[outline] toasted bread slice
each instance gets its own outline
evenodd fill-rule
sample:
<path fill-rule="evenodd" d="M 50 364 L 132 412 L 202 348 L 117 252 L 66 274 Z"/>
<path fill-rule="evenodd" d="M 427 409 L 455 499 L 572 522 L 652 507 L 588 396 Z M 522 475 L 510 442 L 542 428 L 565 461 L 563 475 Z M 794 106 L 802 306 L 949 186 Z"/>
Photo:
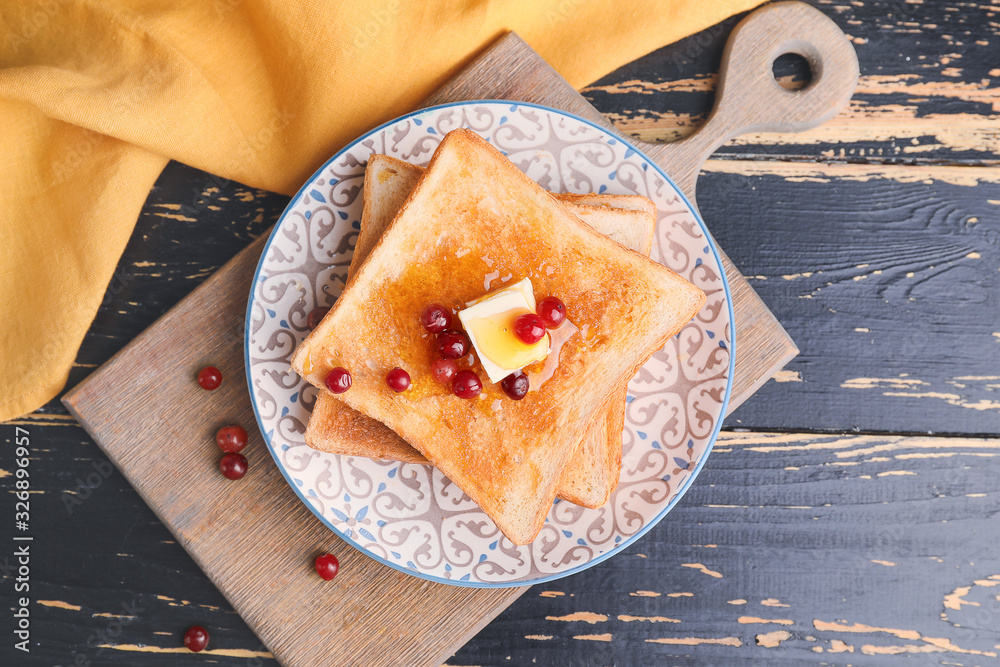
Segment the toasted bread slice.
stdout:
<path fill-rule="evenodd" d="M 425 171 L 422 167 L 386 155 L 376 154 L 370 157 L 365 173 L 363 196 L 364 202 L 360 231 L 356 241 L 354 255 L 348 270 L 348 282 L 353 277 L 361 263 L 369 254 Z M 655 227 L 656 208 L 653 202 L 639 195 L 618 195 L 555 193 L 555 197 L 569 206 L 575 214 L 618 243 L 649 256 Z"/>
<path fill-rule="evenodd" d="M 422 176 L 425 170 L 421 167 L 386 155 L 375 154 L 370 157 L 366 167 L 362 194 L 364 206 L 362 211 L 361 226 L 355 245 L 354 255 L 348 270 L 348 283 L 353 278 L 364 259 L 366 259 Z"/>
<path fill-rule="evenodd" d="M 562 196 L 558 194 L 554 196 L 563 202 L 572 213 L 602 234 L 608 237 L 620 245 L 649 257 L 655 228 L 655 204 L 653 213 L 637 210 L 618 208 L 609 202 L 598 205 L 591 205 L 579 203 L 566 203 Z M 604 195 L 592 195 L 597 198 Z"/>
<path fill-rule="evenodd" d="M 305 442 L 314 449 L 334 454 L 400 461 L 408 463 L 428 464 L 427 459 L 392 430 L 380 422 L 349 407 L 325 389 L 320 389 L 305 433 Z"/>
<path fill-rule="evenodd" d="M 538 535 L 555 495 L 561 473 L 592 420 L 614 395 L 624 390 L 633 373 L 704 305 L 705 294 L 669 269 L 614 243 L 577 218 L 475 133 L 461 129 L 450 132 L 440 143 L 423 177 L 328 315 L 293 354 L 292 367 L 318 388 L 333 367 L 349 369 L 354 385 L 339 400 L 392 428 L 474 500 L 514 544 L 528 544 Z M 419 313 L 428 302 L 455 308 L 481 296 L 490 288 L 489 274 L 531 278 L 536 293 L 559 295 L 581 332 L 565 342 L 552 378 L 517 402 L 507 399 L 498 386 L 486 383 L 476 399 L 460 399 L 432 380 L 429 369 L 437 353 L 419 322 Z M 398 395 L 387 387 L 384 375 L 395 366 L 409 370 L 414 386 Z"/>
<path fill-rule="evenodd" d="M 608 207 L 617 209 L 644 212 L 655 217 L 656 213 L 656 205 L 648 198 L 638 195 L 611 195 L 592 193 L 577 194 L 573 193 L 563 193 L 555 196 L 565 203 L 588 206 Z"/>
<path fill-rule="evenodd" d="M 330 393 L 321 391 L 306 429 L 305 440 L 313 448 L 330 453 L 396 460 L 413 463 L 427 463 L 426 459 L 395 433 L 383 425 L 341 403 Z M 557 496 L 575 504 L 592 508 L 604 506 L 618 482 L 621 465 L 621 437 L 624 421 L 624 395 L 588 430 L 575 455 L 563 472 L 558 488 Z M 399 209 L 409 192 L 424 172 L 424 168 L 384 155 L 372 155 L 366 168 L 364 190 L 365 203 L 360 231 L 348 275 L 352 277 Z M 556 195 L 560 200 L 573 202 L 568 205 L 574 213 L 596 229 L 625 246 L 649 256 L 655 224 L 655 204 L 642 196 L 584 195 Z"/>

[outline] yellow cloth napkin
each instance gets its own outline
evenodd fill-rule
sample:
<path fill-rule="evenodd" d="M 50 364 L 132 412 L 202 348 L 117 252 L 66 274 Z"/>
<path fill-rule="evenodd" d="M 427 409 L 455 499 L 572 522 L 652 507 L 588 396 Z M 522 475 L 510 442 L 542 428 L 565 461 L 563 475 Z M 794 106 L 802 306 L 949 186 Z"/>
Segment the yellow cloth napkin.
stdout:
<path fill-rule="evenodd" d="M 0 422 L 28 412 L 50 400 L 64 386 L 79 346 L 97 310 L 146 197 L 169 158 L 253 187 L 291 194 L 332 153 L 365 130 L 408 111 L 508 29 L 516 31 L 577 88 L 657 48 L 759 4 L 760 0 L 665 0 L 641 2 L 622 0 L 448 0 L 437 2 L 390 0 L 38 0 L 0 3 L 0 223 Z"/>

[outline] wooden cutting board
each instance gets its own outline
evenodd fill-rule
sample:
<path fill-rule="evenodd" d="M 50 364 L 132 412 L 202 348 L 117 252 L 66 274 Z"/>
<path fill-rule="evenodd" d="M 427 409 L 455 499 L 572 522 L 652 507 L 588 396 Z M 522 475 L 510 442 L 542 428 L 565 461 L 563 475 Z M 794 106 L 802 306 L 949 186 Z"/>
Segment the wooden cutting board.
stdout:
<path fill-rule="evenodd" d="M 218 474 L 214 432 L 225 423 L 254 424 L 243 368 L 244 315 L 252 276 L 266 239 L 261 236 L 115 356 L 64 397 L 63 402 L 282 664 L 297 667 L 332 665 L 439 665 L 527 589 L 464 589 L 425 581 L 385 567 L 340 541 L 301 503 L 274 464 L 255 428 L 246 451 L 252 471 L 237 484 Z M 736 28 L 727 49 L 717 106 L 705 128 L 680 144 L 639 147 L 665 167 L 692 199 L 700 163 L 722 142 L 744 130 L 798 130 L 823 122 L 850 98 L 858 72 L 853 50 L 837 26 L 808 6 L 783 2 L 757 11 Z M 605 119 L 515 34 L 499 40 L 425 103 L 429 105 L 458 100 L 496 98 L 535 102 L 562 109 L 609 126 Z M 738 355 L 731 410 L 797 353 L 797 349 L 733 264 L 723 257 L 733 291 Z M 811 62 L 815 80 L 804 92 L 788 93 L 776 85 L 770 72 L 773 58 L 790 50 L 804 54 Z M 311 571 L 314 555 L 329 550 L 341 559 L 341 571 L 335 582 L 326 583 Z M 194 381 L 199 368 L 217 365 L 226 379 L 218 390 L 206 393 Z"/>

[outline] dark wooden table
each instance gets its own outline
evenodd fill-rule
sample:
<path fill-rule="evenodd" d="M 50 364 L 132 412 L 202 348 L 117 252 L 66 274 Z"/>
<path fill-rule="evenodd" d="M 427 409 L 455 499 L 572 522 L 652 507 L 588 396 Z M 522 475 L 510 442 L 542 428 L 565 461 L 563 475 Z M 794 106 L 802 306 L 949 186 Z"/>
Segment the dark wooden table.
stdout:
<path fill-rule="evenodd" d="M 861 80 L 851 109 L 808 134 L 749 136 L 722 148 L 704 171 L 699 190 L 704 217 L 718 240 L 799 344 L 801 356 L 732 415 L 698 482 L 671 514 L 630 550 L 583 573 L 532 589 L 449 660 L 448 665 L 587 665 L 898 664 L 986 665 L 1000 660 L 1000 275 L 1000 6 L 979 3 L 893 2 L 815 3 L 853 37 L 861 63 Z M 11 613 L 3 612 L 0 665 L 267 665 L 275 661 L 57 400 L 0 429 L 3 547 L 0 552 L 2 608 L 15 608 L 17 570 L 13 542 L 16 428 L 28 432 L 32 455 L 31 654 L 14 651 Z M 288 199 L 171 163 L 155 186 L 71 374 L 70 387 L 102 363 L 277 219 Z M 588 86 L 583 93 L 625 132 L 650 140 L 671 140 L 691 132 L 711 106 L 717 64 L 732 20 L 649 55 Z M 192 623 L 211 628 L 211 652 L 194 656 L 181 647 L 181 634 Z M 802 79 L 801 66 L 781 60 L 777 75 Z M 199 219 L 186 214 L 195 202 Z"/>

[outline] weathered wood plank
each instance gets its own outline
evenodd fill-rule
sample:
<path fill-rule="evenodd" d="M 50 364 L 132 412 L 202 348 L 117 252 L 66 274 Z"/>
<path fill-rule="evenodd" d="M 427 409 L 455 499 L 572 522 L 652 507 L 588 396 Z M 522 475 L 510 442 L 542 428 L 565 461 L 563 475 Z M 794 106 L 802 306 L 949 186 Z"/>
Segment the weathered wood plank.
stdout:
<path fill-rule="evenodd" d="M 287 665 L 351 664 L 437 664 L 526 589 L 465 589 L 427 582 L 394 571 L 341 544 L 309 513 L 274 466 L 257 464 L 255 473 L 233 485 L 219 476 L 213 456 L 196 442 L 209 442 L 221 414 L 227 423 L 254 423 L 244 383 L 229 382 L 209 394 L 197 390 L 192 379 L 201 365 L 214 364 L 229 378 L 241 378 L 245 299 L 265 239 L 258 238 L 91 376 L 63 397 L 63 401 L 184 547 L 278 659 Z M 503 39 L 440 91 L 437 100 L 461 100 L 475 90 L 476 97 L 490 97 L 498 87 L 510 97 L 586 108 L 586 102 L 515 35 Z M 734 406 L 795 350 L 760 300 L 736 300 L 736 337 L 744 329 L 761 329 L 775 354 L 750 354 L 739 367 L 741 385 L 734 394 Z M 308 554 L 335 547 L 344 566 L 337 585 L 319 590 L 315 575 L 308 575 Z M 184 207 L 156 206 L 153 216 L 188 223 L 197 222 Z M 143 434 L 160 455 L 148 460 L 134 445 L 135 434 Z M 266 458 L 258 434 L 253 434 L 245 455 Z M 495 66 L 514 59 L 523 70 Z M 739 274 L 728 268 L 745 292 L 751 292 Z M 204 199 L 218 188 L 208 187 L 195 197 Z M 245 192 L 245 199 L 252 202 L 255 193 Z"/>
<path fill-rule="evenodd" d="M 495 665 L 636 664 L 745 665 L 772 664 L 897 665 L 900 655 L 866 655 L 864 646 L 927 646 L 927 642 L 885 633 L 816 629 L 813 622 L 854 624 L 917 632 L 922 637 L 946 637 L 960 649 L 991 651 L 997 607 L 974 582 L 996 573 L 996 470 L 992 458 L 932 449 L 880 452 L 856 459 L 837 459 L 833 450 L 757 452 L 721 445 L 683 504 L 627 555 L 553 586 L 533 589 L 450 660 L 449 665 Z M 234 653 L 266 650 L 117 471 L 101 482 L 69 516 L 62 493 L 77 490 L 106 458 L 79 427 L 56 425 L 48 418 L 66 413 L 55 401 L 27 420 L 34 444 L 32 509 L 37 549 L 32 566 L 32 596 L 81 608 L 34 605 L 32 654 L 14 656 L 11 665 L 69 665 L 77 655 L 95 665 L 273 665 L 277 662 Z M 889 230 L 904 220 L 911 234 L 974 203 L 971 215 L 997 229 L 994 187 L 950 189 L 948 179 L 968 172 L 939 171 L 924 192 L 901 171 L 882 179 L 873 167 L 862 180 L 810 184 L 816 172 L 761 174 L 746 157 L 826 162 L 828 150 L 838 160 L 872 164 L 893 149 L 889 139 L 864 135 L 847 142 L 793 143 L 809 134 L 747 146 L 725 145 L 716 157 L 737 159 L 742 173 L 707 173 L 699 187 L 721 193 L 706 214 L 713 229 L 726 229 L 724 244 L 744 270 L 768 278 L 751 280 L 785 321 L 796 320 L 795 335 L 810 328 L 809 310 L 796 317 L 802 278 L 786 281 L 780 276 L 824 267 L 812 235 L 839 249 L 845 237 L 823 237 L 824 226 L 864 207 L 889 207 L 874 217 Z M 206 174 L 172 163 L 160 178 L 119 268 L 128 284 L 110 295 L 81 351 L 69 385 L 76 384 L 275 221 L 287 199 L 274 194 L 243 202 L 235 184 L 217 184 Z M 980 51 L 996 48 L 997 20 L 989 3 L 834 3 L 824 10 L 864 44 L 856 44 L 863 68 L 861 95 L 889 117 L 856 118 L 850 131 L 905 132 L 893 104 L 919 107 L 913 122 L 954 113 L 928 122 L 979 125 L 991 115 L 948 92 L 924 97 L 912 83 L 996 81 Z M 905 410 L 904 398 L 823 381 L 799 407 L 836 428 L 864 427 L 886 418 L 920 418 L 929 400 Z M 698 58 L 667 47 L 603 79 L 599 85 L 700 80 L 715 70 L 730 23 L 680 44 L 701 52 Z M 861 345 L 825 348 L 826 343 L 862 337 L 866 322 L 844 321 L 818 331 L 805 348 L 812 361 L 781 377 L 813 383 L 827 353 L 852 363 L 851 350 L 871 355 L 868 366 L 907 364 L 887 334 L 878 354 Z M 585 93 L 605 114 L 655 118 L 657 112 L 696 114 L 708 111 L 712 95 L 698 90 L 629 95 Z M 973 164 L 982 161 L 981 151 L 966 152 L 933 127 L 913 130 L 918 142 L 944 147 L 892 159 L 896 162 Z M 756 423 L 775 426 L 791 412 L 784 398 L 797 394 L 795 382 L 767 385 L 751 412 Z M 195 622 L 212 630 L 212 648 L 234 654 L 199 655 L 176 653 L 182 632 Z M 778 257 L 783 235 L 761 227 L 779 201 L 804 263 Z M 996 659 L 952 652 L 905 654 L 916 664 L 988 664 Z M 931 345 L 907 350 L 938 382 L 970 360 L 919 361 L 918 353 L 938 354 Z M 950 406 L 934 427 L 953 432 L 975 432 L 964 418 L 976 411 Z M 739 638 L 742 648 L 703 643 L 647 644 L 644 639 Z M 207 201 L 195 215 L 153 205 L 190 206 L 211 186 L 230 201 Z M 892 462 L 867 459 L 934 453 L 901 469 L 918 475 L 886 475 Z M 867 87 L 870 75 L 906 76 L 903 92 Z M 914 308 L 948 294 L 949 282 L 931 279 Z M 605 614 L 605 623 L 545 620 L 580 611 Z M 960 77 L 943 77 L 940 57 L 962 53 Z M 773 649 L 756 646 L 756 635 L 784 631 L 793 635 Z M 11 476 L 0 474 L 4 516 L 12 517 Z M 738 623 L 743 616 L 795 620 L 792 626 Z M 115 634 L 110 643 L 156 651 L 97 649 L 101 632 Z M 144 609 L 132 620 L 111 618 L 133 600 Z M 903 185 L 924 204 L 906 206 L 892 194 Z M 619 620 L 619 615 L 678 618 L 682 623 Z M 721 580 L 681 565 L 696 562 L 723 574 Z M 945 609 L 944 598 L 967 586 L 971 594 L 950 599 L 961 609 Z M 844 566 L 870 551 L 870 559 L 897 563 Z M 612 633 L 612 642 L 571 639 L 578 635 Z M 1 606 L 12 608 L 12 586 L 0 588 Z M 153 211 L 184 214 L 198 223 L 152 215 Z M 783 509 L 782 504 L 815 506 L 819 521 L 807 510 Z M 13 471 L 12 456 L 5 447 L 0 470 Z M 891 326 L 896 308 L 885 311 L 877 324 Z M 830 404 L 827 392 L 859 396 Z M 12 428 L 0 425 L 0 441 L 12 440 Z M 906 21 L 896 15 L 900 8 L 923 18 Z M 752 188 L 746 193 L 729 206 L 724 197 Z M 13 654 L 7 643 L 0 650 L 0 663 Z M 803 497 L 818 483 L 818 498 Z M 783 459 L 765 467 L 765 455 Z M 750 405 L 735 417 L 750 419 Z M 867 226 L 878 239 L 882 226 Z M 855 412 L 838 420 L 845 406 Z"/>
<path fill-rule="evenodd" d="M 1000 433 L 1000 183 L 1000 172 L 997 168 L 795 164 L 791 163 L 716 161 L 702 178 L 718 195 L 702 207 L 718 239 L 800 345 L 802 354 L 729 418 L 728 424 L 758 428 L 852 429 L 920 433 Z"/>
<path fill-rule="evenodd" d="M 1000 440 L 763 433 L 725 433 L 699 481 L 674 512 L 625 555 L 563 582 L 535 587 L 448 662 L 454 665 L 484 664 L 581 665 L 634 664 L 718 665 L 898 664 L 899 656 L 913 656 L 922 664 L 993 664 L 1000 651 L 1000 603 L 1000 559 L 993 516 L 1000 510 Z"/>
<path fill-rule="evenodd" d="M 724 142 L 751 132 L 781 132 L 796 133 L 820 126 L 845 108 L 853 96 L 859 74 L 859 66 L 854 48 L 839 27 L 821 12 L 801 2 L 780 2 L 759 8 L 738 23 L 728 37 L 719 68 L 714 105 L 707 119 L 691 136 L 679 141 L 663 144 L 639 143 L 640 147 L 662 166 L 689 199 L 695 200 L 697 178 L 704 162 Z M 816 80 L 805 87 L 790 91 L 774 83 L 773 57 L 786 51 L 798 56 L 807 66 L 817 68 Z"/>
<path fill-rule="evenodd" d="M 796 339 L 809 342 L 802 356 L 755 400 L 730 423 L 761 428 L 849 428 L 886 430 L 1000 433 L 999 411 L 986 406 L 998 400 L 996 381 L 963 381 L 955 378 L 1000 375 L 976 370 L 996 349 L 1000 327 L 996 308 L 976 306 L 976 294 L 994 304 L 1000 276 L 1000 169 L 979 167 L 860 164 L 827 165 L 713 159 L 707 163 L 702 185 L 703 213 L 719 240 Z M 186 200 L 200 192 L 207 175 L 173 163 L 163 174 L 163 189 L 153 193 L 108 295 L 72 374 L 79 379 L 147 326 L 197 282 L 280 214 L 286 198 L 257 192 L 254 200 L 233 208 L 229 222 L 217 211 L 207 224 L 163 218 L 149 213 L 182 200 L 162 200 L 160 193 L 179 189 Z M 856 379 L 896 377 L 903 372 L 926 384 L 901 391 L 905 384 L 861 383 Z M 958 283 L 969 285 L 971 296 L 948 303 L 947 298 Z M 173 243 L 172 238 L 206 238 L 202 248 Z M 929 298 L 940 321 L 927 320 Z M 221 191 L 232 203 L 238 184 Z M 896 252 L 901 245 L 914 246 L 907 255 Z M 900 393 L 941 394 L 909 398 Z M 817 403 L 829 406 L 818 415 L 813 408 Z"/>
<path fill-rule="evenodd" d="M 270 458 L 256 429 L 243 371 L 243 336 L 245 301 L 265 238 L 259 238 L 83 383 L 65 395 L 63 401 L 100 444 L 105 453 L 278 659 L 287 665 L 388 665 L 400 660 L 412 665 L 434 665 L 515 599 L 524 589 L 468 589 L 423 581 L 383 566 L 337 539 L 297 497 Z M 251 437 L 245 453 L 253 472 L 235 484 L 218 474 L 214 431 L 225 422 L 245 425 Z M 343 565 L 336 584 L 326 586 L 310 569 L 315 553 L 334 550 Z M 216 365 L 229 380 L 211 393 L 199 389 L 193 380 L 201 366 Z M 133 440 L 141 436 L 158 455 L 150 458 Z"/>
<path fill-rule="evenodd" d="M 742 136 L 721 148 L 716 157 L 812 160 L 859 160 L 904 163 L 921 163 L 945 160 L 975 164 L 1000 163 L 1000 68 L 996 56 L 1000 40 L 997 6 L 986 3 L 968 3 L 947 9 L 935 3 L 898 2 L 851 3 L 811 2 L 826 12 L 853 39 L 863 73 L 850 108 L 817 129 L 794 135 L 767 133 Z M 583 89 L 583 94 L 613 121 L 620 131 L 646 141 L 672 141 L 687 136 L 703 122 L 712 104 L 721 48 L 730 30 L 724 23 L 650 54 Z M 778 76 L 808 77 L 808 68 L 788 66 L 776 68 Z"/>
<path fill-rule="evenodd" d="M 895 665 L 901 654 L 969 665 L 989 664 L 990 657 L 960 651 L 998 652 L 997 596 L 1000 561 L 993 518 L 1000 509 L 1000 440 L 995 439 L 724 432 L 699 482 L 671 515 L 626 553 L 572 578 L 533 588 L 450 660 L 449 665 L 752 664 L 835 664 Z M 72 550 L 72 568 L 59 551 L 40 544 L 33 596 L 48 603 L 32 607 L 39 643 L 24 665 L 72 664 L 73 652 L 99 665 L 176 665 L 208 658 L 223 665 L 277 664 L 251 654 L 266 652 L 119 473 L 113 472 L 67 513 L 63 497 L 105 460 L 77 426 L 75 447 L 67 440 L 49 446 L 66 429 L 37 425 L 30 430 L 37 447 L 32 469 L 62 472 L 44 493 L 32 496 L 37 535 L 59 535 L 87 547 Z M 211 656 L 175 654 L 185 627 L 202 622 L 213 631 Z M 587 635 L 610 635 L 610 642 L 575 638 Z M 0 491 L 11 491 L 12 477 L 2 477 Z M 791 635 L 769 647 L 778 630 Z M 740 646 L 707 641 L 736 638 Z"/>

